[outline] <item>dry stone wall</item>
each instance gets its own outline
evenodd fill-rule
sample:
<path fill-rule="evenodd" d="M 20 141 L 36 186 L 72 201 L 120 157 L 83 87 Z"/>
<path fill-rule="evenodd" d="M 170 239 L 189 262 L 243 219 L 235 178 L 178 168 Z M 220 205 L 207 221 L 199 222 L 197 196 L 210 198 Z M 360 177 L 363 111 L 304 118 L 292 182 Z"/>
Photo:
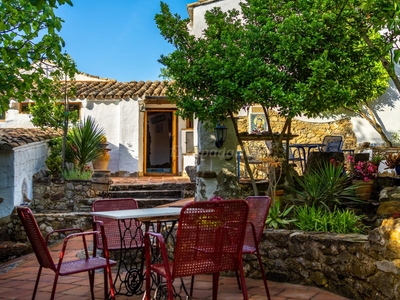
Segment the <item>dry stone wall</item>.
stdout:
<path fill-rule="evenodd" d="M 353 300 L 381 300 L 400 299 L 400 219 L 386 219 L 379 228 L 372 230 L 368 235 L 352 234 L 342 234 L 307 232 L 286 230 L 265 230 L 262 242 L 261 252 L 267 271 L 268 280 L 287 282 L 320 287 Z M 251 277 L 259 277 L 257 261 L 252 260 L 250 264 L 245 264 L 246 276 Z"/>
<path fill-rule="evenodd" d="M 355 149 L 357 146 L 357 141 L 350 118 L 346 118 L 335 121 L 323 122 L 309 122 L 293 119 L 291 127 L 291 133 L 299 136 L 292 139 L 290 143 L 321 143 L 325 135 L 342 135 L 344 140 L 343 149 Z M 275 111 L 269 111 L 272 130 L 275 133 L 280 133 L 284 125 L 285 119 L 280 117 Z M 239 132 L 249 132 L 248 125 L 248 118 L 240 118 L 238 121 L 238 126 Z M 253 113 L 263 113 L 262 107 L 253 107 Z"/>

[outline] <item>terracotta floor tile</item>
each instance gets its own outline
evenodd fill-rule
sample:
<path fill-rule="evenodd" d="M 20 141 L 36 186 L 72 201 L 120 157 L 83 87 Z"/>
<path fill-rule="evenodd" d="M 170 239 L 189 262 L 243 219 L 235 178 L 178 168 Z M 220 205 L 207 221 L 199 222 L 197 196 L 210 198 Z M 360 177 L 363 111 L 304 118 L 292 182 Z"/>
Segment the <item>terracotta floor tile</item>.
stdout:
<path fill-rule="evenodd" d="M 25 300 L 31 298 L 38 270 L 38 263 L 34 255 L 28 255 L 0 265 L 0 300 Z M 272 300 L 299 300 L 303 299 L 322 300 L 347 300 L 345 298 L 315 287 L 310 287 L 286 283 L 268 281 L 269 288 Z M 57 287 L 56 296 L 56 300 L 90 300 L 90 290 L 88 281 L 87 272 L 73 275 L 60 277 Z M 218 300 L 243 300 L 242 293 L 237 284 L 236 277 L 228 277 L 220 276 Z M 195 277 L 194 294 L 194 299 L 212 300 L 212 275 L 198 275 Z M 43 269 L 36 298 L 37 300 L 49 299 L 54 277 L 54 273 L 47 269 Z M 264 300 L 267 298 L 262 280 L 246 278 L 246 284 L 249 297 L 250 300 Z M 144 184 L 150 182 L 171 182 L 177 178 L 171 177 L 155 177 L 147 178 L 140 179 L 130 178 L 125 178 L 124 180 L 137 183 L 139 181 Z M 95 282 L 95 293 L 96 299 L 103 299 L 103 273 L 96 273 Z M 116 300 L 141 300 L 144 295 L 132 296 L 117 295 Z M 78 243 L 70 243 L 71 249 L 75 249 L 69 257 L 74 257 L 78 251 L 82 250 Z M 51 251 L 55 258 L 57 258 L 61 244 L 52 245 Z M 185 278 L 184 281 L 187 287 L 190 288 L 190 278 Z M 113 275 L 115 275 L 115 268 L 113 268 Z M 182 300 L 186 296 L 182 293 Z"/>

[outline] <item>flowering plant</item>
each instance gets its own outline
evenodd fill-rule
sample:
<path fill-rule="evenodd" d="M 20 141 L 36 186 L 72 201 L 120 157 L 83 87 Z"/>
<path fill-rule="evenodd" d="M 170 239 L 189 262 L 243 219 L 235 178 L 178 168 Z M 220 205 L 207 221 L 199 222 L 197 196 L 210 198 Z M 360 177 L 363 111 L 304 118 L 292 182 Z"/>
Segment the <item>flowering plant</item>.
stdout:
<path fill-rule="evenodd" d="M 351 161 L 353 165 L 352 178 L 358 180 L 362 180 L 366 182 L 372 180 L 377 177 L 378 169 L 378 167 L 370 161 L 360 161 L 355 164 L 354 162 L 354 158 L 350 156 L 349 155 L 349 160 Z"/>

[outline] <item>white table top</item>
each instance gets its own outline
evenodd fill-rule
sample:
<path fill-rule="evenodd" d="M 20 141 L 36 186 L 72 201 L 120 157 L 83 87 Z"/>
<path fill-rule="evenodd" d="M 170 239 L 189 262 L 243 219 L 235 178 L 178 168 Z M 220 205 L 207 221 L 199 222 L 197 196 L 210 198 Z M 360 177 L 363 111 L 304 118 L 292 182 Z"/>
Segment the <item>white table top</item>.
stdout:
<path fill-rule="evenodd" d="M 159 208 L 151 208 L 135 209 L 112 211 L 94 212 L 90 212 L 91 216 L 92 215 L 109 218 L 118 220 L 125 219 L 135 219 L 139 221 L 156 220 L 174 219 L 178 219 L 181 211 L 183 207 L 161 207 Z"/>

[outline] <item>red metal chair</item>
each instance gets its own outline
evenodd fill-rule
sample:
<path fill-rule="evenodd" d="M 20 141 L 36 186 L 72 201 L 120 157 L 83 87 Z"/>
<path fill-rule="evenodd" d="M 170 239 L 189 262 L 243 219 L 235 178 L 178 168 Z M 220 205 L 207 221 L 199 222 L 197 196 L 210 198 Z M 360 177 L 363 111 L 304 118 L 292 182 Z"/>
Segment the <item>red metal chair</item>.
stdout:
<path fill-rule="evenodd" d="M 164 240 L 162 235 L 158 233 L 146 232 L 145 237 L 146 263 L 146 290 L 145 299 L 150 300 L 151 275 L 152 271 L 166 280 L 168 299 L 173 300 L 174 292 L 172 283 L 175 278 L 187 277 L 199 274 L 213 274 L 213 300 L 217 299 L 219 275 L 220 271 L 236 271 L 240 273 L 240 279 L 244 300 L 248 300 L 242 260 L 242 251 L 248 212 L 248 204 L 243 200 L 223 200 L 219 201 L 211 201 L 193 202 L 184 206 L 180 215 L 173 261 L 168 262 L 168 257 Z M 156 238 L 160 245 L 162 262 L 151 264 L 151 238 Z"/>
<path fill-rule="evenodd" d="M 109 259 L 109 254 L 103 225 L 99 222 L 100 231 L 95 231 L 83 232 L 78 228 L 73 228 L 51 231 L 44 240 L 37 223 L 31 211 L 28 207 L 17 207 L 18 214 L 34 252 L 40 265 L 32 298 L 35 299 L 42 268 L 47 268 L 54 271 L 55 275 L 52 289 L 51 300 L 54 300 L 57 283 L 59 276 L 64 276 L 84 272 L 88 272 L 92 300 L 94 299 L 94 282 L 95 270 L 100 269 L 104 269 L 104 300 L 109 296 L 108 283 L 110 286 L 110 297 L 115 300 L 115 292 L 111 272 L 111 267 L 117 263 Z M 58 263 L 54 263 L 53 259 L 47 246 L 49 236 L 54 233 L 59 232 L 71 232 L 78 231 L 78 233 L 69 234 L 64 240 L 63 246 L 59 256 Z M 64 261 L 65 253 L 69 241 L 78 237 L 82 237 L 82 241 L 85 254 L 85 258 L 71 261 Z M 97 245 L 95 236 L 102 235 L 102 245 L 104 257 L 96 257 Z M 94 243 L 93 252 L 93 256 L 89 256 L 86 239 L 88 236 L 93 238 Z"/>
<path fill-rule="evenodd" d="M 267 196 L 250 196 L 246 198 L 246 200 L 249 206 L 248 225 L 247 225 L 245 237 L 242 252 L 242 254 L 252 254 L 256 255 L 259 263 L 260 270 L 264 284 L 267 296 L 269 300 L 271 299 L 266 278 L 265 271 L 262 261 L 259 249 L 262 236 L 271 203 L 271 198 Z M 240 286 L 240 281 L 238 280 L 239 288 Z"/>
<path fill-rule="evenodd" d="M 111 211 L 133 209 L 137 209 L 138 205 L 136 200 L 132 198 L 111 198 L 107 199 L 100 199 L 93 202 L 92 207 L 92 212 L 105 211 Z M 118 221 L 110 218 L 106 218 L 97 216 L 93 216 L 93 221 L 102 221 L 104 225 L 109 250 L 120 250 L 121 246 L 120 229 Z M 124 249 L 138 248 L 142 248 L 144 246 L 143 241 L 143 232 L 141 228 L 141 223 L 136 221 L 131 222 L 135 222 L 134 227 L 131 231 L 135 233 L 133 240 L 131 239 L 124 240 Z M 100 239 L 98 244 L 101 245 L 101 241 Z"/>

